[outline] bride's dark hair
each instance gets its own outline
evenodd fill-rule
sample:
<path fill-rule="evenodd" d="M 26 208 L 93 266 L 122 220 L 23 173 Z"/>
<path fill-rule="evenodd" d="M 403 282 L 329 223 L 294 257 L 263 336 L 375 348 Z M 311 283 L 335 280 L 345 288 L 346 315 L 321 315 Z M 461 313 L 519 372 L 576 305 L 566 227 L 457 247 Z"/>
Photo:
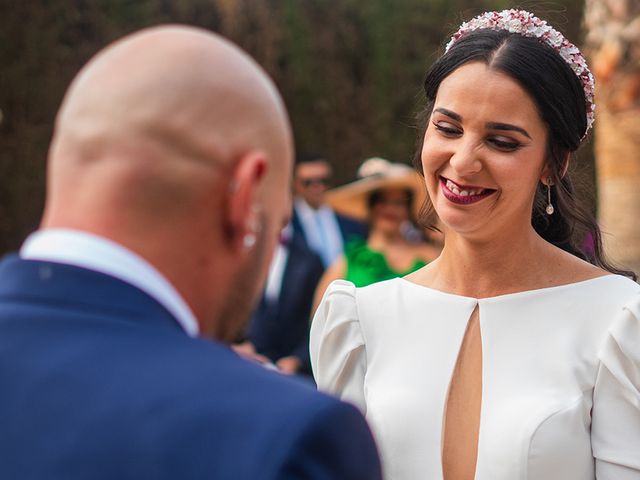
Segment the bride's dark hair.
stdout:
<path fill-rule="evenodd" d="M 426 106 L 419 114 L 419 134 L 414 161 L 415 168 L 422 174 L 421 152 L 424 136 L 440 84 L 448 75 L 464 64 L 474 61 L 481 61 L 494 70 L 504 72 L 519 83 L 533 99 L 548 130 L 547 158 L 551 171 L 551 178 L 554 184 L 551 198 L 555 211 L 553 215 L 546 215 L 547 195 L 546 186 L 539 183 L 535 196 L 531 222 L 534 228 L 541 237 L 560 248 L 611 272 L 637 279 L 633 272 L 618 269 L 607 260 L 603 252 L 600 229 L 592 214 L 577 201 L 571 179 L 571 173 L 567 171 L 567 161 L 579 148 L 587 126 L 585 95 L 581 82 L 571 68 L 553 48 L 535 39 L 504 31 L 484 30 L 472 31 L 456 41 L 450 49 L 432 65 L 426 76 L 424 87 L 426 98 Z M 425 227 L 433 227 L 432 221 L 434 214 L 433 206 L 427 198 L 421 218 Z M 592 255 L 586 255 L 581 246 L 586 234 L 591 234 L 594 246 Z"/>

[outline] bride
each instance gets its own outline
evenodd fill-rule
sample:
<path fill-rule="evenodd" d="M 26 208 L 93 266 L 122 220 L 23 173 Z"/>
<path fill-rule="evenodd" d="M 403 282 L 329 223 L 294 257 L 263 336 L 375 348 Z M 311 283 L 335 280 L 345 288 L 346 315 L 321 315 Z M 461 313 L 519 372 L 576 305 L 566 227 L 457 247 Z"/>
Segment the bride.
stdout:
<path fill-rule="evenodd" d="M 341 279 L 332 283 L 314 317 L 311 336 L 312 363 L 318 386 L 360 406 L 376 435 L 388 480 L 443 479 L 531 480 L 640 479 L 640 325 L 639 286 L 602 257 L 598 227 L 577 203 L 572 190 L 569 168 L 572 155 L 584 141 L 594 120 L 593 79 L 579 50 L 549 25 L 526 11 L 488 12 L 462 25 L 427 75 L 423 137 L 416 165 L 423 176 L 431 207 L 440 219 L 445 239 L 441 257 L 411 275 L 359 288 Z M 595 266 L 586 262 L 579 246 L 586 231 L 596 238 Z"/>

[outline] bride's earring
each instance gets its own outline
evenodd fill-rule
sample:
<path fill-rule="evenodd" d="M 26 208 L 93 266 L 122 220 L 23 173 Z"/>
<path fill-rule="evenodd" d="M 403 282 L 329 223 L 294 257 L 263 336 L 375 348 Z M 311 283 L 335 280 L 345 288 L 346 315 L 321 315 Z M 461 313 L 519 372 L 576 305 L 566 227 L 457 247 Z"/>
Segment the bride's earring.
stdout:
<path fill-rule="evenodd" d="M 551 202 L 551 186 L 552 184 L 551 177 L 547 177 L 547 195 L 548 203 L 545 210 L 548 215 L 552 215 L 554 212 L 554 208 Z"/>

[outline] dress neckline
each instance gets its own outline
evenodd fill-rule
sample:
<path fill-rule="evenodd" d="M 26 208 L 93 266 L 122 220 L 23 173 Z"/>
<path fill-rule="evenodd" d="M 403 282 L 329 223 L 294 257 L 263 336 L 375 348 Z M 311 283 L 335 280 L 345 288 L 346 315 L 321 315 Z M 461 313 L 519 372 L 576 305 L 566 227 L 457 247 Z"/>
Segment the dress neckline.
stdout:
<path fill-rule="evenodd" d="M 399 277 L 393 280 L 410 285 L 418 289 L 424 290 L 448 297 L 464 300 L 470 300 L 476 302 L 498 300 L 538 294 L 554 291 L 568 289 L 596 282 L 603 279 L 616 278 L 621 276 L 614 274 L 603 275 L 580 281 L 564 284 L 527 290 L 486 297 L 476 298 L 447 292 L 430 287 L 418 284 L 402 277 Z"/>

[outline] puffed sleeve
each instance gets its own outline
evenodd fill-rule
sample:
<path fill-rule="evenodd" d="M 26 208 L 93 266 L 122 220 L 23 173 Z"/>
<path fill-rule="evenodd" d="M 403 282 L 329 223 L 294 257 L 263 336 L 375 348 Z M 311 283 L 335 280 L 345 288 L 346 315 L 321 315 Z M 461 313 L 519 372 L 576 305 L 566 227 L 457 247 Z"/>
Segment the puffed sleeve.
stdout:
<path fill-rule="evenodd" d="M 364 378 L 366 370 L 366 359 L 365 344 L 359 321 L 355 296 L 356 292 L 355 286 L 350 282 L 336 279 L 328 288 L 316 312 L 312 323 L 310 335 L 310 349 L 312 369 L 319 389 L 337 396 L 356 405 L 365 414 Z"/>
<path fill-rule="evenodd" d="M 600 366 L 595 386 L 592 416 L 592 448 L 596 463 L 596 479 L 601 480 L 640 480 L 640 296 L 627 306 L 608 332 L 608 336 L 600 353 Z"/>

